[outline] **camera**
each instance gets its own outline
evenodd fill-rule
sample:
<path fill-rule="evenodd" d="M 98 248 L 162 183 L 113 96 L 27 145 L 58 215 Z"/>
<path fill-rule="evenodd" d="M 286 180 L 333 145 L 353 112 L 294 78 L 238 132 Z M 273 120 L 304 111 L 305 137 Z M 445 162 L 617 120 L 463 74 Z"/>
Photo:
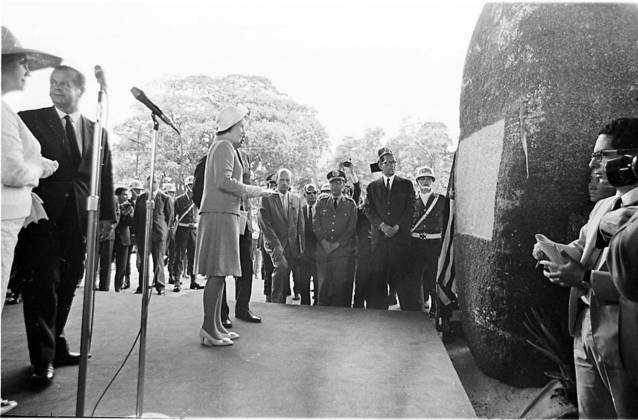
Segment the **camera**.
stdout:
<path fill-rule="evenodd" d="M 615 187 L 620 187 L 630 185 L 638 182 L 638 155 L 624 155 L 617 158 L 611 159 L 605 164 L 605 171 L 609 183 Z"/>

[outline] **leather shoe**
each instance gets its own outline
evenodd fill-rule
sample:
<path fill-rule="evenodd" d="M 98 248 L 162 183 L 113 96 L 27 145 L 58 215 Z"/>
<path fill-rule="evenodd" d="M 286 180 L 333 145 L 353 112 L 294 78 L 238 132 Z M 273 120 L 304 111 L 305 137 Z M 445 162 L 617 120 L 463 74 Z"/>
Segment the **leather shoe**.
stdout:
<path fill-rule="evenodd" d="M 261 318 L 255 315 L 249 310 L 248 311 L 240 312 L 236 313 L 235 316 L 237 318 L 243 320 L 247 322 L 256 323 L 261 323 Z"/>
<path fill-rule="evenodd" d="M 178 285 L 174 287 L 173 292 L 179 292 L 181 291 L 181 287 Z"/>
<path fill-rule="evenodd" d="M 230 319 L 228 318 L 222 318 L 222 324 L 224 328 L 232 328 L 232 323 Z"/>
<path fill-rule="evenodd" d="M 47 364 L 39 366 L 34 366 L 32 374 L 31 379 L 35 384 L 40 385 L 49 385 L 52 381 L 55 375 L 55 370 L 52 363 L 48 362 Z"/>
<path fill-rule="evenodd" d="M 292 299 L 293 301 L 297 301 L 300 300 L 300 294 L 296 293 L 295 293 L 293 298 Z"/>
<path fill-rule="evenodd" d="M 141 288 L 137 288 L 135 292 L 133 293 L 136 294 L 142 294 L 142 290 Z"/>
<path fill-rule="evenodd" d="M 68 366 L 72 366 L 79 365 L 80 361 L 80 353 L 73 352 L 69 352 L 63 355 L 58 356 L 54 359 L 53 364 L 55 367 Z M 91 355 L 89 352 L 88 358 L 91 359 Z"/>
<path fill-rule="evenodd" d="M 204 289 L 204 286 L 196 282 L 191 282 L 190 285 L 190 289 L 197 290 Z"/>
<path fill-rule="evenodd" d="M 157 290 L 157 294 L 161 296 L 164 295 L 165 295 L 165 290 L 163 289 L 159 289 L 161 290 Z"/>

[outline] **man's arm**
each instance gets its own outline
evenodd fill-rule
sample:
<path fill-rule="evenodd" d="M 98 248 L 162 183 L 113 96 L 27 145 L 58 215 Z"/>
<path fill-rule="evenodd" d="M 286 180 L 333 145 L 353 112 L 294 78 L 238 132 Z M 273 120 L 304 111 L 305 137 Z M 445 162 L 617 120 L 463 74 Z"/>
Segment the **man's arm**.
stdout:
<path fill-rule="evenodd" d="M 272 250 L 276 248 L 282 248 L 281 244 L 272 226 L 271 207 L 271 200 L 267 197 L 262 197 L 261 207 L 259 211 L 259 226 L 262 232 L 264 239 L 264 244 L 267 249 Z"/>
<path fill-rule="evenodd" d="M 610 250 L 607 260 L 608 265 L 612 274 L 614 283 L 623 296 L 632 301 L 638 302 L 638 213 L 635 213 L 625 226 L 618 231 L 612 238 L 609 246 Z"/>
<path fill-rule="evenodd" d="M 116 221 L 114 210 L 115 203 L 114 202 L 113 176 L 111 154 L 108 139 L 108 133 L 104 129 L 102 139 L 104 147 L 103 150 L 103 157 L 101 169 L 100 188 L 100 219 L 112 222 Z"/>
<path fill-rule="evenodd" d="M 382 221 L 377 212 L 374 201 L 371 197 L 374 197 L 373 192 L 373 188 L 374 182 L 371 182 L 367 187 L 367 192 L 364 204 L 364 213 L 368 219 L 371 225 L 373 230 L 379 230 Z"/>

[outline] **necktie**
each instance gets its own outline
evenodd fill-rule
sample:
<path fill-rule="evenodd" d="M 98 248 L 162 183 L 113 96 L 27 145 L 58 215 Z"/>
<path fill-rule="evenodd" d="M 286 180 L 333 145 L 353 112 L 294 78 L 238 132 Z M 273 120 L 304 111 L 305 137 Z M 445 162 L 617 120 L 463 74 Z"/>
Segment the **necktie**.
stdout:
<path fill-rule="evenodd" d="M 335 197 L 333 200 L 334 209 L 336 210 L 337 209 L 338 201 Z"/>
<path fill-rule="evenodd" d="M 390 194 L 390 178 L 387 178 L 386 181 L 386 185 L 385 183 L 386 189 L 386 196 L 389 196 Z"/>
<path fill-rule="evenodd" d="M 68 141 L 71 152 L 73 164 L 76 169 L 81 160 L 81 155 L 79 150 L 77 138 L 75 133 L 75 129 L 69 115 L 64 116 L 65 121 L 65 131 L 66 137 Z"/>

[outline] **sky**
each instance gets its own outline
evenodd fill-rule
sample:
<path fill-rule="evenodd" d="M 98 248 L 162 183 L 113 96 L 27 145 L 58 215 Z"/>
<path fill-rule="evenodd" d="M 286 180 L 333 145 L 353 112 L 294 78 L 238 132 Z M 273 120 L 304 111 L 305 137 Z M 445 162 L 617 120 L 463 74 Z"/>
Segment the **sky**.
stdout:
<path fill-rule="evenodd" d="M 111 128 L 126 119 L 135 100 L 130 93 L 131 86 L 139 87 L 166 76 L 207 75 L 218 78 L 232 73 L 268 77 L 279 90 L 298 102 L 314 108 L 333 145 L 346 136 L 361 137 L 367 128 L 382 127 L 389 136 L 395 133 L 405 117 L 446 123 L 453 141 L 459 140 L 459 101 L 464 60 L 473 30 L 484 3 L 480 1 L 369 0 L 0 0 L 2 25 L 12 30 L 24 47 L 38 49 L 64 57 L 65 63 L 84 71 L 89 82 L 80 109 L 92 119 L 95 115 L 98 86 L 92 73 L 96 63 L 103 67 L 108 84 L 109 104 L 107 127 Z M 48 87 L 49 69 L 33 72 L 24 91 L 7 94 L 5 98 L 15 110 L 49 106 Z"/>

